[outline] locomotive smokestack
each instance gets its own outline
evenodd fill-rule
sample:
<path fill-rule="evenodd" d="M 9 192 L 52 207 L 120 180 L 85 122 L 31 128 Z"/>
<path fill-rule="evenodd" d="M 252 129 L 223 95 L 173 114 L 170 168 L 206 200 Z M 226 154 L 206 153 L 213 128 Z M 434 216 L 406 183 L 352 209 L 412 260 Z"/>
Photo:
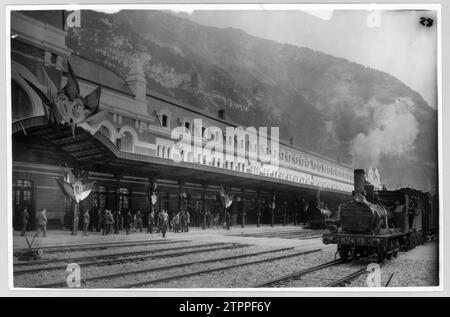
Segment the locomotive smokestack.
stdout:
<path fill-rule="evenodd" d="M 355 169 L 354 172 L 354 193 L 359 193 L 364 194 L 365 182 L 365 174 L 364 170 L 360 169 Z"/>

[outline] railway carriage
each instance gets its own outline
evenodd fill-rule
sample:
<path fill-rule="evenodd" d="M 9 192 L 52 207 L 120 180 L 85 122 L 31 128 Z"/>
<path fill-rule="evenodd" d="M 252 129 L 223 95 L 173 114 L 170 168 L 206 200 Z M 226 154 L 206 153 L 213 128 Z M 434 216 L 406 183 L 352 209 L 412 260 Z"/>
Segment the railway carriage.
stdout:
<path fill-rule="evenodd" d="M 340 206 L 338 225 L 330 227 L 330 234 L 323 234 L 323 243 L 328 244 L 337 244 L 337 251 L 341 259 L 345 260 L 349 258 L 356 260 L 358 256 L 366 256 L 376 253 L 379 264 L 386 258 L 396 257 L 400 250 L 407 251 L 424 242 L 424 237 L 437 232 L 437 205 L 430 195 L 414 189 L 404 188 L 393 191 L 386 190 L 374 191 L 374 186 L 365 181 L 365 175 L 363 170 L 355 170 L 355 188 L 351 201 Z"/>

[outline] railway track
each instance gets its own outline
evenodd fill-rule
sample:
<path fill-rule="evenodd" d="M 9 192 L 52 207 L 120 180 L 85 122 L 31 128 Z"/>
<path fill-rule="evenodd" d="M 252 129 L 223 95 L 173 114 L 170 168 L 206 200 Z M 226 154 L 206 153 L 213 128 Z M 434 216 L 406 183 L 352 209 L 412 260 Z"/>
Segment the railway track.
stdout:
<path fill-rule="evenodd" d="M 343 261 L 340 259 L 328 262 L 315 266 L 305 269 L 289 274 L 274 278 L 258 284 L 253 287 L 256 288 L 267 287 L 271 285 L 278 284 L 281 282 L 285 282 L 285 281 L 301 277 L 302 276 L 316 271 L 343 263 Z"/>
<path fill-rule="evenodd" d="M 217 272 L 243 266 L 258 264 L 273 261 L 284 259 L 288 258 L 307 254 L 321 251 L 321 249 L 317 249 L 313 250 L 305 251 L 298 252 L 291 254 L 273 257 L 265 259 L 258 260 L 235 264 L 214 268 L 202 270 L 186 273 L 180 274 L 176 274 L 171 276 L 141 281 L 136 283 L 131 283 L 120 286 L 120 288 L 135 288 L 158 283 L 165 282 L 176 279 L 178 279 L 204 274 Z"/>
<path fill-rule="evenodd" d="M 15 276 L 23 274 L 36 273 L 36 272 L 62 269 L 66 268 L 68 263 L 76 262 L 81 266 L 85 267 L 99 265 L 110 265 L 120 263 L 141 261 L 147 259 L 152 259 L 168 257 L 172 257 L 196 253 L 207 252 L 222 250 L 236 249 L 251 246 L 246 244 L 212 243 L 214 244 L 207 244 L 176 248 L 161 249 L 142 251 L 122 253 L 108 254 L 102 256 L 78 258 L 62 259 L 57 260 L 62 264 L 58 264 L 50 266 L 39 266 L 28 269 L 14 270 L 14 274 Z M 182 248 L 198 249 L 197 250 L 179 251 L 171 253 L 159 254 L 154 254 L 160 252 L 183 249 Z M 134 255 L 141 255 L 136 257 L 131 257 L 119 258 L 125 256 L 131 256 Z M 44 264 L 52 263 L 55 261 L 43 263 Z M 34 265 L 39 265 L 39 263 L 34 262 Z"/>
<path fill-rule="evenodd" d="M 107 274 L 94 276 L 86 278 L 83 278 L 81 282 L 84 283 L 101 280 L 110 279 L 127 276 L 152 272 L 161 271 L 182 267 L 192 265 L 209 263 L 223 261 L 233 260 L 242 258 L 251 257 L 267 254 L 285 251 L 294 249 L 294 247 L 287 247 L 289 248 L 284 248 L 272 250 L 256 252 L 244 254 L 225 257 L 221 257 L 203 260 L 187 262 L 172 265 L 155 267 L 130 271 L 120 272 L 112 274 Z M 61 282 L 50 283 L 31 286 L 34 288 L 49 288 L 61 286 L 66 286 L 66 280 Z"/>
<path fill-rule="evenodd" d="M 41 247 L 42 248 L 36 247 L 33 249 L 42 249 L 44 252 L 44 254 L 65 253 L 70 252 L 87 251 L 102 250 L 125 247 L 136 246 L 160 245 L 163 244 L 170 244 L 186 242 L 192 242 L 188 240 L 176 240 L 158 239 L 156 240 L 145 240 L 129 242 L 120 242 L 100 243 L 90 244 L 68 245 L 61 246 Z M 28 249 L 19 249 L 14 251 L 14 255 L 16 256 L 28 251 Z"/>
<path fill-rule="evenodd" d="M 355 271 L 353 267 L 347 267 L 340 265 L 349 263 L 339 259 L 305 269 L 269 280 L 254 286 L 256 288 L 273 286 L 277 285 L 281 285 L 284 287 L 331 287 L 344 286 L 352 280 L 367 272 L 367 267 L 361 268 Z M 323 285 L 323 281 L 329 279 L 325 277 L 325 273 L 323 272 L 319 275 L 314 276 L 314 274 L 332 267 L 341 267 L 337 271 L 333 271 L 333 275 L 342 276 Z M 294 283 L 299 280 L 302 280 L 301 285 L 289 286 L 285 286 Z M 303 277 L 308 276 L 306 280 Z M 329 271 L 328 275 L 332 274 Z"/>
<path fill-rule="evenodd" d="M 362 268 L 362 269 L 355 271 L 339 279 L 325 285 L 322 287 L 330 287 L 345 286 L 346 283 L 348 283 L 355 278 L 358 277 L 363 274 L 367 273 L 367 269 L 366 268 Z"/>
<path fill-rule="evenodd" d="M 184 249 L 189 247 L 191 248 L 195 248 L 209 246 L 226 245 L 231 243 L 219 242 L 218 243 L 202 244 L 201 245 L 185 246 L 166 248 L 150 250 L 129 251 L 125 252 L 90 255 L 78 257 L 64 258 L 51 258 L 40 260 L 33 261 L 19 262 L 15 263 L 15 267 L 19 267 L 39 265 L 58 262 L 67 261 L 76 262 L 102 258 L 112 258 L 122 256 L 127 256 L 143 254 L 155 252 L 169 251 L 174 250 Z"/>
<path fill-rule="evenodd" d="M 270 233 L 261 233 L 253 234 L 231 235 L 234 236 L 247 237 L 256 238 L 269 238 L 290 239 L 295 239 L 302 240 L 320 238 L 323 236 L 323 233 L 319 231 L 312 231 L 310 232 L 292 232 Z"/>

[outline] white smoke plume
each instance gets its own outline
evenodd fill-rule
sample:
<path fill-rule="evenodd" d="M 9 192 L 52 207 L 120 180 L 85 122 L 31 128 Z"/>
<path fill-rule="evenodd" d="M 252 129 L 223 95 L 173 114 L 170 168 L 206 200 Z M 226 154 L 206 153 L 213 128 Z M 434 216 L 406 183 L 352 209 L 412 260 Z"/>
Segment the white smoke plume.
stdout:
<path fill-rule="evenodd" d="M 351 143 L 350 150 L 353 160 L 353 167 L 360 168 L 378 167 L 381 157 L 401 157 L 407 155 L 410 151 L 414 149 L 414 143 L 419 131 L 418 122 L 409 110 L 413 106 L 412 101 L 408 98 L 399 98 L 395 103 L 385 105 L 373 100 L 365 105 L 365 110 L 370 110 L 371 114 L 371 123 L 367 133 L 358 133 Z"/>

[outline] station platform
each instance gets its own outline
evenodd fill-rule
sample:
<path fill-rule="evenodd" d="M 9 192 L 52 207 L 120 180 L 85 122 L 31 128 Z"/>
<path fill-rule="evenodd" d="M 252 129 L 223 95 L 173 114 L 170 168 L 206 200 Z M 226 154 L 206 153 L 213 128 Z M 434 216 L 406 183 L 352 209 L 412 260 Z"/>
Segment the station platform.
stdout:
<path fill-rule="evenodd" d="M 258 227 L 250 225 L 243 228 L 240 226 L 232 226 L 229 231 L 222 227 L 202 229 L 201 227 L 190 227 L 188 232 L 175 233 L 172 231 L 167 231 L 165 239 L 170 240 L 186 240 L 191 241 L 244 243 L 247 244 L 269 246 L 284 246 L 288 247 L 303 246 L 313 243 L 315 245 L 322 244 L 321 234 L 324 230 L 311 230 L 303 226 L 297 226 L 289 225 L 285 226 L 279 225 L 272 226 L 268 225 L 262 225 Z M 111 243 L 145 241 L 158 240 L 163 238 L 161 233 L 148 234 L 145 227 L 142 233 L 138 231 L 127 235 L 123 229 L 119 234 L 102 235 L 101 232 L 88 232 L 88 236 L 82 236 L 82 231 L 78 231 L 78 235 L 71 235 L 71 231 L 67 230 L 47 230 L 47 237 L 42 237 L 42 233 L 32 241 L 35 234 L 34 230 L 27 233 L 28 242 L 26 238 L 20 235 L 21 231 L 14 231 L 13 238 L 13 250 L 28 249 L 28 243 L 32 243 L 33 248 L 61 247 L 66 246 Z"/>

